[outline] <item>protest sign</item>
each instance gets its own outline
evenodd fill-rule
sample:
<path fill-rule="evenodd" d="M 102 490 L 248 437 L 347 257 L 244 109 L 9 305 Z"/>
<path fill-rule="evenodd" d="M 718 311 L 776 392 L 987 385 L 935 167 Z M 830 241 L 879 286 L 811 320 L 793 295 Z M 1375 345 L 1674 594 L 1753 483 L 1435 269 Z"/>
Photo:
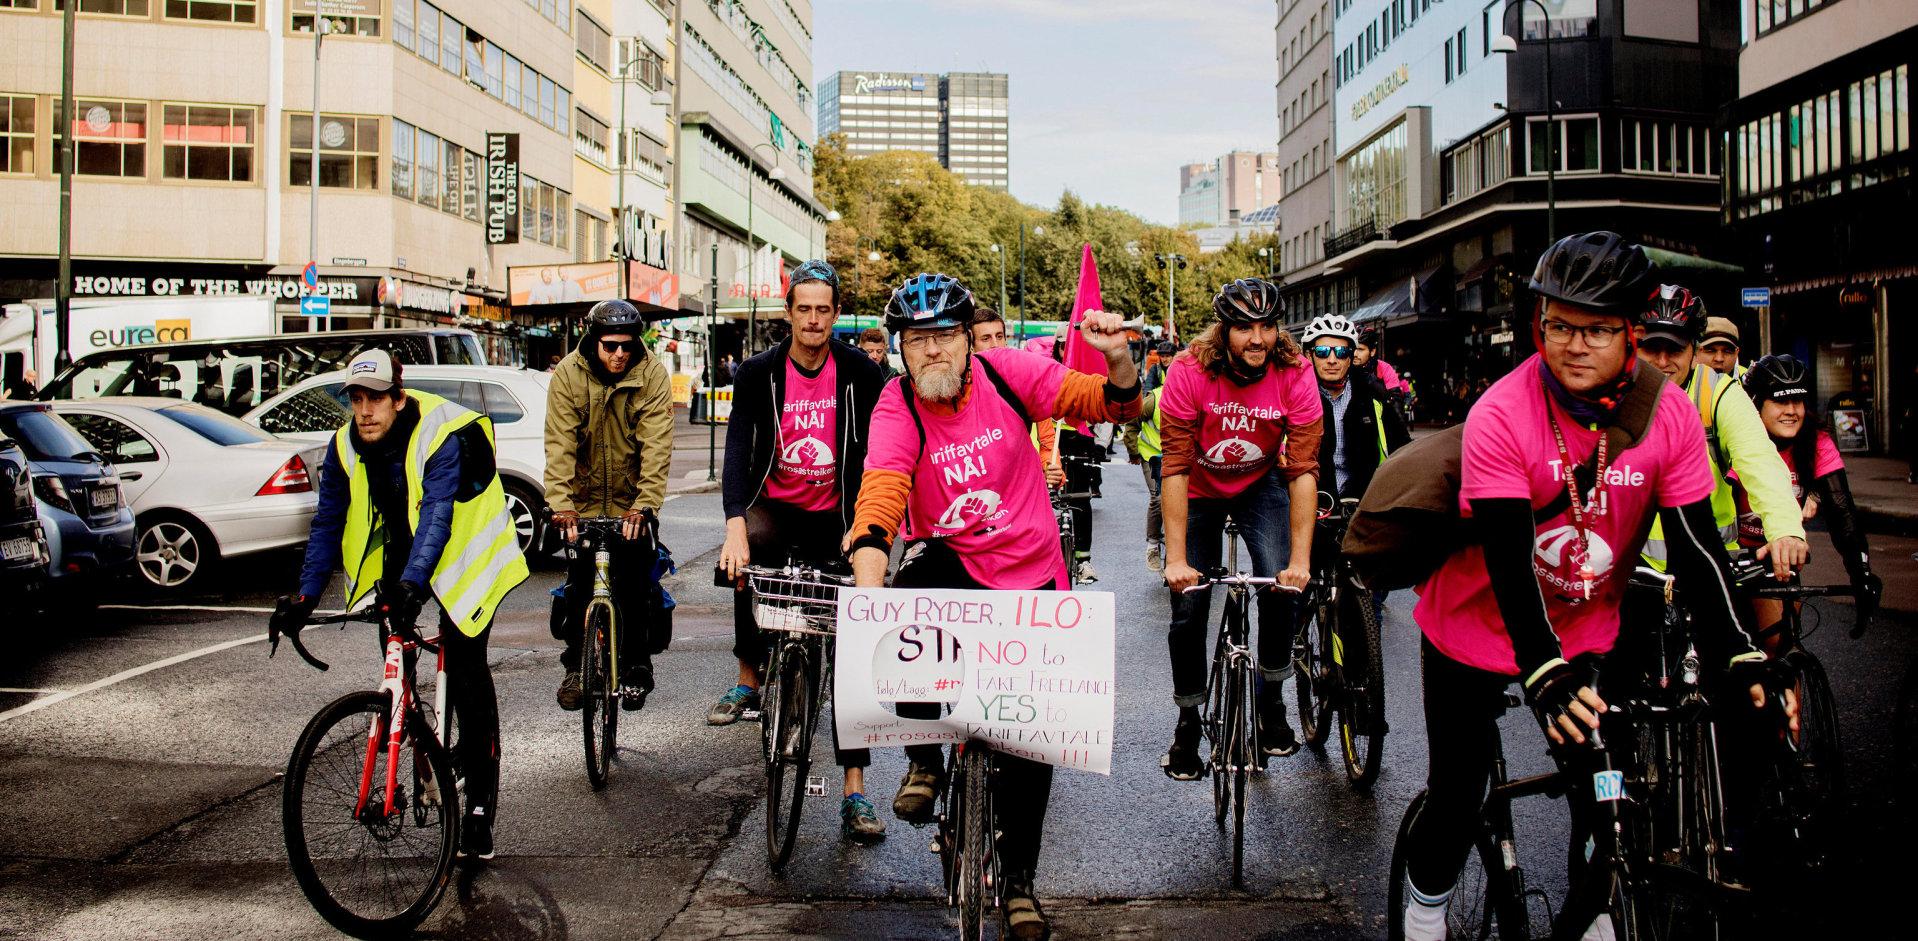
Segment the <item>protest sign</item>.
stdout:
<path fill-rule="evenodd" d="M 1114 599 L 1110 592 L 996 591 L 849 588 L 840 591 L 835 661 L 834 706 L 840 747 L 866 748 L 975 741 L 1001 752 L 1058 766 L 1110 774 L 1114 709 Z M 898 713 L 929 702 L 939 718 L 907 718 Z"/>

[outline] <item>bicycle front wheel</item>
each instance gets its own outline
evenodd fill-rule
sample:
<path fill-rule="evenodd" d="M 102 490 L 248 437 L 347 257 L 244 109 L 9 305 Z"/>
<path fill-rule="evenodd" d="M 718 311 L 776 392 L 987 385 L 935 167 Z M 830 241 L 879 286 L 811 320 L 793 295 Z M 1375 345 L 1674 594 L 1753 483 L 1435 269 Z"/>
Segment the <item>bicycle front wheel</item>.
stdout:
<path fill-rule="evenodd" d="M 610 777 L 612 757 L 615 751 L 618 708 L 613 700 L 612 673 L 610 654 L 615 626 L 609 609 L 603 604 L 589 605 L 581 646 L 581 715 L 585 765 L 590 784 L 595 791 L 604 788 Z"/>
<path fill-rule="evenodd" d="M 990 750 L 975 743 L 966 747 L 961 761 L 963 778 L 962 805 L 959 813 L 961 846 L 959 884 L 960 934 L 963 941 L 984 941 L 986 909 L 994 906 L 994 894 L 997 883 L 996 862 L 992 835 L 995 823 L 990 796 Z"/>
<path fill-rule="evenodd" d="M 1502 866 L 1503 855 L 1488 832 L 1481 831 L 1474 839 L 1472 852 L 1456 881 L 1447 910 L 1447 936 L 1455 941 L 1530 941 L 1531 935 L 1528 916 Z M 1409 870 L 1410 836 L 1414 823 L 1424 811 L 1429 796 L 1422 790 L 1411 802 L 1399 827 L 1392 853 L 1388 886 L 1388 941 L 1404 941 L 1404 915 L 1410 896 Z"/>
<path fill-rule="evenodd" d="M 1232 837 L 1232 881 L 1234 886 L 1243 886 L 1245 817 L 1250 774 L 1253 766 L 1261 757 L 1257 744 L 1253 697 L 1253 679 L 1250 664 L 1241 662 L 1231 672 L 1235 675 L 1231 695 L 1236 701 L 1233 705 L 1232 722 L 1237 726 L 1237 734 L 1229 739 L 1232 743 L 1231 778 L 1233 830 Z"/>
<path fill-rule="evenodd" d="M 1330 694 L 1337 683 L 1333 663 L 1333 639 L 1337 630 L 1335 606 L 1328 601 L 1323 591 L 1316 591 L 1308 616 L 1310 622 L 1299 629 L 1294 651 L 1295 693 L 1302 742 L 1312 748 L 1322 750 L 1329 735 L 1332 722 L 1333 703 Z"/>
<path fill-rule="evenodd" d="M 1341 744 L 1348 781 L 1354 789 L 1368 790 L 1379 774 L 1385 731 L 1384 702 L 1384 675 L 1380 642 L 1379 612 L 1371 594 L 1348 583 L 1342 592 L 1347 615 L 1340 619 L 1334 658 L 1338 664 L 1338 677 L 1343 689 L 1340 701 L 1338 724 Z"/>
<path fill-rule="evenodd" d="M 390 702 L 384 694 L 369 691 L 347 695 L 323 708 L 303 730 L 287 766 L 282 800 L 283 832 L 290 867 L 303 893 L 323 918 L 339 930 L 356 937 L 381 938 L 407 934 L 431 913 L 449 881 L 457 848 L 459 799 L 448 757 L 423 727 L 408 730 L 395 761 L 388 755 L 387 742 L 391 727 Z"/>
<path fill-rule="evenodd" d="M 767 729 L 767 846 L 769 865 L 776 870 L 782 868 L 789 859 L 794 846 L 805 795 L 805 785 L 810 766 L 810 748 L 808 716 L 812 710 L 812 687 L 807 678 L 809 656 L 794 646 L 778 656 L 777 680 L 764 704 L 763 720 Z"/>

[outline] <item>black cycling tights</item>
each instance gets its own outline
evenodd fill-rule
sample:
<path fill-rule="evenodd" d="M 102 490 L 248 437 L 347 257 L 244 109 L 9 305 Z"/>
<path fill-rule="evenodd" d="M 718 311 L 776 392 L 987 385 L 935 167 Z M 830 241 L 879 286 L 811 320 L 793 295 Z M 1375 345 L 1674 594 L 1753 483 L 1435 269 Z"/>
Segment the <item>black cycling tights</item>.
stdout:
<path fill-rule="evenodd" d="M 456 737 L 454 748 L 465 772 L 467 812 L 483 807 L 489 817 L 496 817 L 495 801 L 499 777 L 500 745 L 499 720 L 495 688 L 487 657 L 490 623 L 477 636 L 469 637 L 442 615 L 440 627 L 447 675 L 449 707 L 456 713 Z"/>

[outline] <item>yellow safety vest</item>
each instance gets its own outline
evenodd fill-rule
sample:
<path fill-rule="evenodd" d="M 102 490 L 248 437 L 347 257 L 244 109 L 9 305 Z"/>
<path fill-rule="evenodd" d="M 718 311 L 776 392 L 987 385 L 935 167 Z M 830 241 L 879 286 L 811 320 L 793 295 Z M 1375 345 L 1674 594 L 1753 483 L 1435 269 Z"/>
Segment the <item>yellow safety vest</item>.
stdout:
<path fill-rule="evenodd" d="M 1162 419 L 1162 405 L 1156 401 L 1152 413 L 1142 421 L 1137 443 L 1140 456 L 1145 461 L 1162 455 L 1162 445 L 1160 437 L 1160 427 Z"/>
<path fill-rule="evenodd" d="M 468 637 L 480 634 L 490 622 L 499 602 L 530 575 L 505 503 L 502 486 L 496 473 L 477 497 L 455 502 L 448 543 L 430 578 L 430 589 L 449 617 Z M 357 606 L 383 574 L 384 539 L 370 495 L 366 469 L 351 441 L 351 422 L 337 432 L 335 447 L 349 482 L 350 501 L 342 534 L 342 560 L 348 579 L 347 608 Z M 434 394 L 410 390 L 406 394 L 417 403 L 421 415 L 408 443 L 405 467 L 409 527 L 417 532 L 426 464 L 449 436 L 477 421 L 490 447 L 494 438 L 490 419 Z"/>
<path fill-rule="evenodd" d="M 1701 418 L 1706 435 L 1708 459 L 1716 486 L 1710 498 L 1715 525 L 1728 552 L 1737 552 L 1737 508 L 1732 486 L 1726 475 L 1724 455 L 1715 422 L 1719 400 L 1738 380 L 1700 364 L 1695 366 L 1686 390 Z M 1649 566 L 1663 573 L 1668 565 L 1668 551 L 1662 530 L 1662 521 L 1655 516 L 1642 555 Z"/>

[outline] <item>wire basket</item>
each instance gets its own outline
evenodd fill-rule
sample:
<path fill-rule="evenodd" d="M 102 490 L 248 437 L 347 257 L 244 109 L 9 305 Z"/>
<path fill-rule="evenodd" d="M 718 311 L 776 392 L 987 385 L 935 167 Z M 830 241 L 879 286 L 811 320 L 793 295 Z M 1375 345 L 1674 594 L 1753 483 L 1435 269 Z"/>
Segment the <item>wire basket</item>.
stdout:
<path fill-rule="evenodd" d="M 755 622 L 763 630 L 830 636 L 835 632 L 838 594 L 844 581 L 833 576 L 816 573 L 799 574 L 782 571 L 749 571 L 748 576 Z"/>

